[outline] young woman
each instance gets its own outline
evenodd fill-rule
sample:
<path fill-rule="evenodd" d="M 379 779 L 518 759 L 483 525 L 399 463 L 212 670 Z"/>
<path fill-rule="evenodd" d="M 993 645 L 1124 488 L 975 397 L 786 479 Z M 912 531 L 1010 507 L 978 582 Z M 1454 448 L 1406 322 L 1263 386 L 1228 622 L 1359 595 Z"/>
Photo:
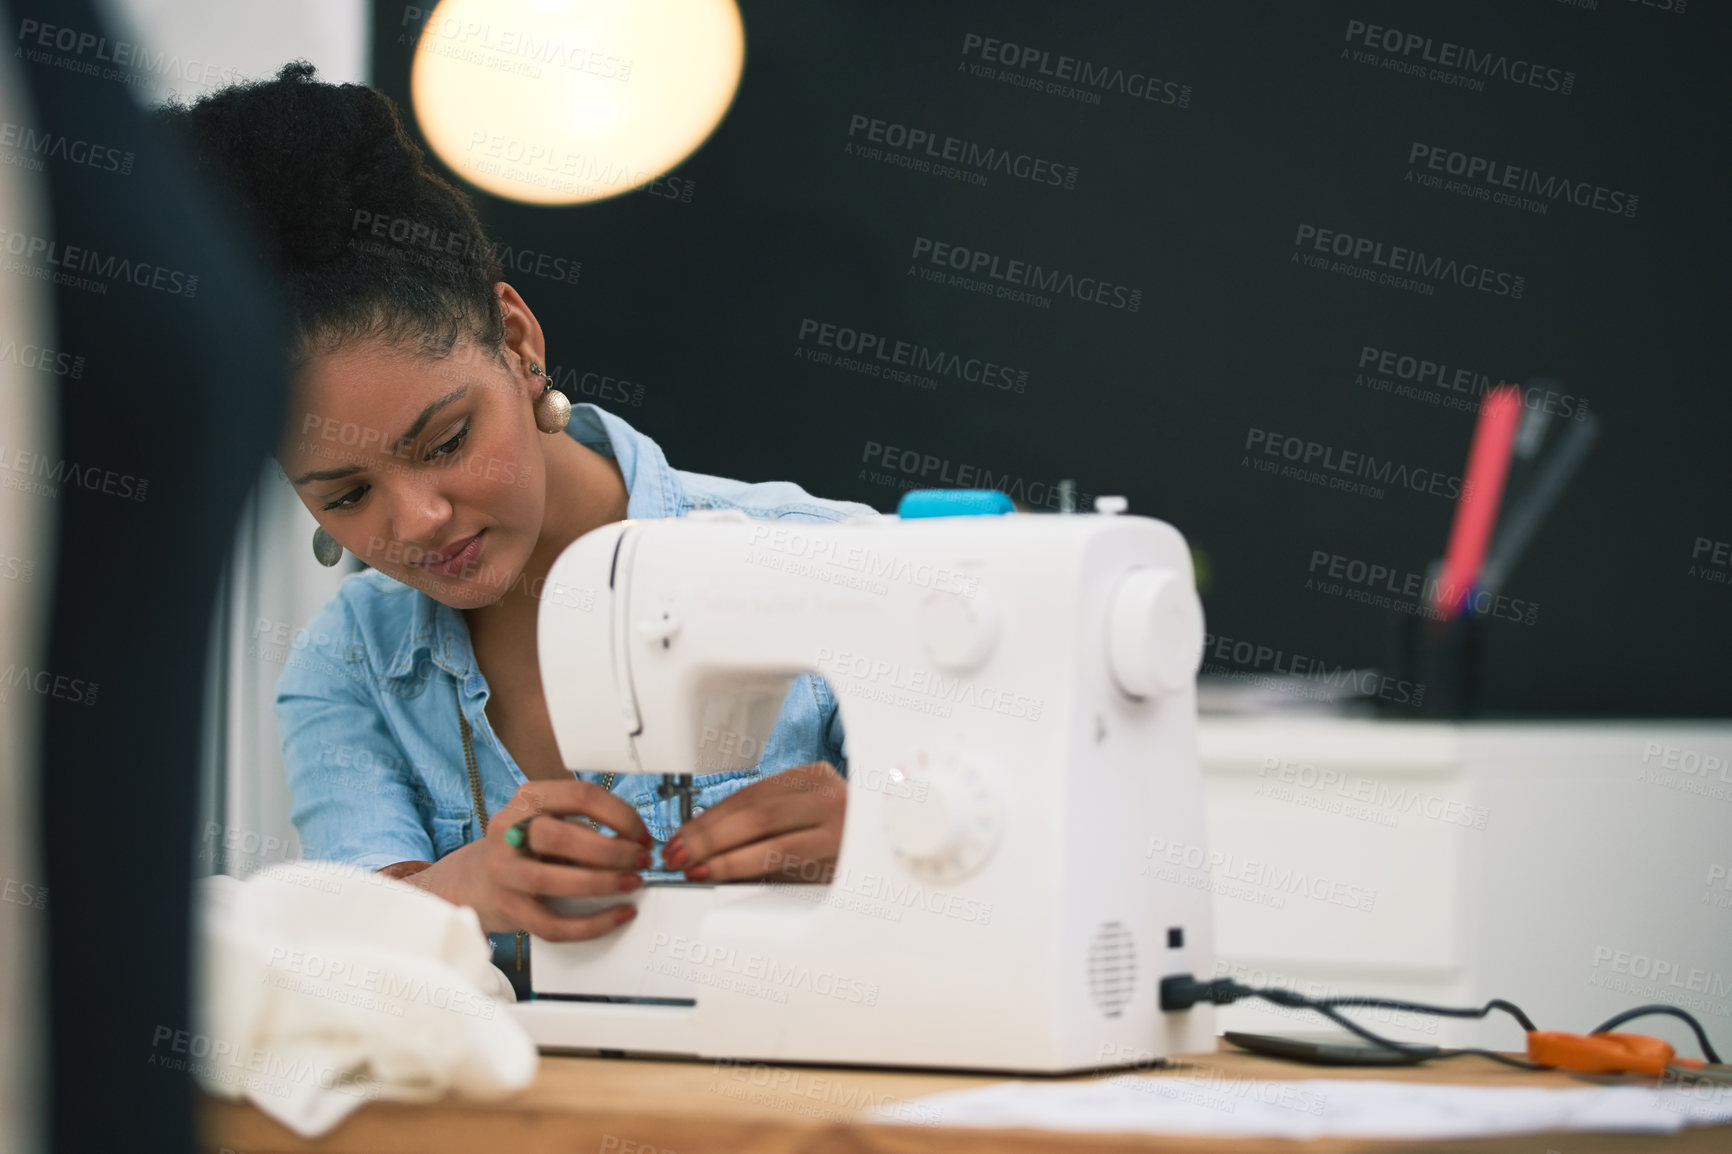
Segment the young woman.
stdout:
<path fill-rule="evenodd" d="M 295 820 L 306 855 L 388 872 L 476 910 L 489 933 L 527 931 L 551 940 L 580 940 L 609 932 L 636 912 L 630 903 L 591 917 L 562 917 L 545 899 L 631 892 L 652 863 L 712 882 L 768 877 L 772 861 L 835 861 L 846 793 L 836 703 L 821 678 L 796 681 L 755 771 L 699 774 L 696 817 L 675 832 L 676 801 L 655 796 L 654 778 L 569 773 L 558 755 L 540 683 L 535 626 L 539 599 L 583 595 L 546 585 L 552 562 L 582 533 L 622 518 L 678 517 L 695 508 L 734 508 L 756 517 L 834 520 L 874 513 L 865 505 L 816 499 L 792 483 L 750 484 L 671 469 L 655 442 L 593 405 L 570 406 L 547 379 L 548 335 L 501 269 L 466 196 L 426 167 L 387 96 L 361 86 L 319 84 L 307 64 L 289 65 L 272 81 L 230 88 L 162 115 L 189 138 L 207 176 L 253 211 L 283 271 L 296 322 L 293 403 L 276 459 L 320 527 L 314 550 L 329 564 L 346 548 L 371 568 L 350 578 L 306 630 L 313 641 L 281 675 L 276 696 Z"/>

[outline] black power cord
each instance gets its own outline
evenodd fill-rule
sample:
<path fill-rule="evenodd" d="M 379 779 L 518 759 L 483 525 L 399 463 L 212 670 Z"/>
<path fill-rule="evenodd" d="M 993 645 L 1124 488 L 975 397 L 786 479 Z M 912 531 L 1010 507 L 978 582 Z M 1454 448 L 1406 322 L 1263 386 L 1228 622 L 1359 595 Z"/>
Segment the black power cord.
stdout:
<path fill-rule="evenodd" d="M 1530 1034 L 1538 1028 L 1521 1008 L 1503 999 L 1493 999 L 1480 1008 L 1443 1007 L 1391 999 L 1347 996 L 1315 999 L 1288 990 L 1254 988 L 1226 978 L 1203 982 L 1186 973 L 1163 978 L 1160 984 L 1160 1008 L 1164 1011 L 1186 1010 L 1203 1001 L 1222 1006 L 1252 996 L 1278 1005 L 1316 1011 L 1354 1034 L 1415 1064 L 1429 1060 L 1475 1054 L 1518 1068 L 1536 1070 L 1551 1068 L 1485 1049 L 1457 1049 L 1440 1053 L 1436 1047 L 1413 1045 L 1381 1037 L 1338 1011 L 1337 1007 L 1387 1008 L 1454 1018 L 1483 1018 L 1496 1009 L 1510 1014 Z M 1626 1021 L 1651 1014 L 1668 1014 L 1681 1018 L 1691 1026 L 1708 1061 L 1719 1064 L 1719 1059 L 1700 1024 L 1690 1014 L 1676 1007 L 1659 1004 L 1644 1006 L 1619 1014 L 1591 1032 L 1599 1035 Z"/>
<path fill-rule="evenodd" d="M 1693 1016 L 1678 1007 L 1662 1004 L 1649 1004 L 1620 1013 L 1593 1030 L 1592 1034 L 1604 1033 L 1623 1023 L 1639 1017 L 1654 1015 L 1668 1015 L 1680 1018 L 1688 1024 L 1697 1038 L 1705 1059 L 1709 1062 L 1717 1065 L 1721 1064 L 1721 1060 L 1709 1040 L 1702 1026 Z"/>

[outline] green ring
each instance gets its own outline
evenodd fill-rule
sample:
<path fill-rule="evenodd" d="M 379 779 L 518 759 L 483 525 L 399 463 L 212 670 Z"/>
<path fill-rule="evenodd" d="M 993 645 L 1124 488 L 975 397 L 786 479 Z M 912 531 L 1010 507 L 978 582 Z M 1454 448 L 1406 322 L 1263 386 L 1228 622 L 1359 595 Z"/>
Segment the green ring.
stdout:
<path fill-rule="evenodd" d="M 507 844 L 513 848 L 521 848 L 526 840 L 525 830 L 515 825 L 507 830 L 504 836 Z"/>

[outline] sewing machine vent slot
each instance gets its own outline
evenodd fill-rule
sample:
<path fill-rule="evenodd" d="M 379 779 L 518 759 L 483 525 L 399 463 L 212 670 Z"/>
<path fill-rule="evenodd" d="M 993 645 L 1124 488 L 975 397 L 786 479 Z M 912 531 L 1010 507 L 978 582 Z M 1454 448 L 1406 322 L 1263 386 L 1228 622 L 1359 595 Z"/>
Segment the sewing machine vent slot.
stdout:
<path fill-rule="evenodd" d="M 1136 984 L 1136 960 L 1134 942 L 1131 932 L 1122 922 L 1108 922 L 1099 927 L 1091 942 L 1088 960 L 1088 976 L 1091 998 L 1106 1017 L 1117 1017 L 1131 1000 Z"/>

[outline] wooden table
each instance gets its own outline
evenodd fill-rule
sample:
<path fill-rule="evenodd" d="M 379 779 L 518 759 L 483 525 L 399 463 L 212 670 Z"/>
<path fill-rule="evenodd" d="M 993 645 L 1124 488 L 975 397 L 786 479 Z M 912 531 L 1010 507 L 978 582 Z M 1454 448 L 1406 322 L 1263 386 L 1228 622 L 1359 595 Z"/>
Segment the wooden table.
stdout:
<path fill-rule="evenodd" d="M 1478 1154 L 1600 1154 L 1613 1151 L 1721 1154 L 1732 1149 L 1732 1127 L 1690 1128 L 1672 1136 L 1645 1134 L 1536 1133 L 1465 1141 L 1320 1140 L 1306 1143 L 1270 1139 L 1173 1137 L 1143 1134 L 1094 1134 L 883 1124 L 856 1117 L 860 1106 L 1003 1081 L 1000 1077 L 866 1070 L 544 1056 L 535 1084 L 507 1101 L 486 1103 L 449 1100 L 427 1105 L 369 1102 L 320 1141 L 301 1140 L 250 1105 L 205 1098 L 201 1106 L 205 1147 L 247 1154 L 706 1154 L 821 1152 L 984 1154 L 1033 1151 L 1159 1151 L 1180 1154 L 1361 1154 L 1374 1151 L 1471 1151 Z M 1179 1069 L 1141 1072 L 1134 1077 L 1247 1078 L 1286 1081 L 1322 1078 L 1356 1078 L 1499 1086 L 1582 1086 L 1568 1075 L 1522 1071 L 1473 1056 L 1416 1068 L 1327 1068 L 1297 1065 L 1238 1052 L 1223 1044 L 1222 1053 L 1181 1058 Z"/>

